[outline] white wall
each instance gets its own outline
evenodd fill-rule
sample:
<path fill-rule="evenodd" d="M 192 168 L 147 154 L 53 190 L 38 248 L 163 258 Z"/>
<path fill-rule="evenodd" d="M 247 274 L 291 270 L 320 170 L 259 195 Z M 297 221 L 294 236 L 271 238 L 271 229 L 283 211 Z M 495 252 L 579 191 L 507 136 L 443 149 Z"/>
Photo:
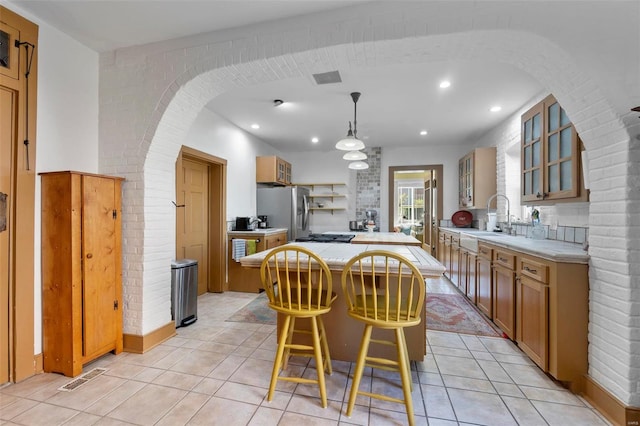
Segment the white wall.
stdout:
<path fill-rule="evenodd" d="M 198 150 L 227 160 L 227 221 L 234 220 L 236 216 L 252 216 L 256 214 L 256 197 L 255 160 L 256 156 L 267 155 L 278 155 L 278 151 L 266 143 L 232 124 L 210 110 L 205 108 L 201 112 L 186 136 L 185 145 Z"/>
<path fill-rule="evenodd" d="M 37 134 L 29 139 L 36 140 L 37 148 L 35 158 L 35 165 L 37 173 L 48 171 L 71 170 L 98 173 L 98 54 L 33 16 L 12 5 L 3 4 L 4 6 L 39 25 L 39 35 L 35 53 L 38 59 L 38 77 Z M 41 278 L 41 226 L 40 179 L 36 177 L 34 240 L 34 355 L 42 352 Z"/>
<path fill-rule="evenodd" d="M 292 164 L 292 182 L 297 183 L 344 183 L 345 187 L 335 187 L 336 192 L 346 194 L 346 199 L 323 200 L 327 205 L 332 204 L 336 206 L 345 206 L 347 210 L 323 211 L 317 211 L 310 215 L 310 228 L 312 232 L 319 233 L 330 231 L 336 231 L 345 232 L 349 230 L 348 224 L 349 220 L 356 220 L 355 213 L 355 182 L 356 172 L 348 169 L 348 162 L 342 159 L 343 152 L 335 150 L 328 152 L 292 152 L 283 154 L 283 158 Z M 331 187 L 315 187 L 312 192 L 319 194 L 331 192 Z"/>

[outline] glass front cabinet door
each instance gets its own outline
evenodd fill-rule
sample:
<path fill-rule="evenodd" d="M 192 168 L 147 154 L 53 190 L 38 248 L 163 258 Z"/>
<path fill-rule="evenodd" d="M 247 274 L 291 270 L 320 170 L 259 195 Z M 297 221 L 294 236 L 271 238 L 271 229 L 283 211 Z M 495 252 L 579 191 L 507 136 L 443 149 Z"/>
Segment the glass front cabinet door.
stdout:
<path fill-rule="evenodd" d="M 581 143 L 578 135 L 567 114 L 554 97 L 551 95 L 522 115 L 521 172 L 521 199 L 524 204 L 542 204 L 546 201 L 577 199 L 586 199 L 586 191 L 581 180 L 581 170 L 580 157 Z"/>

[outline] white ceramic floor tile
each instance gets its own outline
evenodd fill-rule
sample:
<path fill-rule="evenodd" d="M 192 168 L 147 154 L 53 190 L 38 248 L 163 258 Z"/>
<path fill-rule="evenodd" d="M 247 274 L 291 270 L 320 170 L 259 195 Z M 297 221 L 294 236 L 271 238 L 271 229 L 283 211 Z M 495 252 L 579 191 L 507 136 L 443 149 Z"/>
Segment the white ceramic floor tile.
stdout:
<path fill-rule="evenodd" d="M 205 294 L 198 298 L 198 321 L 190 326 L 178 328 L 174 337 L 143 354 L 126 353 L 105 355 L 85 366 L 86 371 L 97 366 L 109 369 L 106 373 L 72 392 L 62 392 L 56 389 L 73 379 L 56 374 L 42 374 L 0 389 L 0 424 L 53 424 L 111 426 L 154 423 L 162 426 L 199 425 L 221 424 L 238 425 L 407 425 L 404 405 L 375 400 L 359 395 L 351 417 L 346 416 L 354 363 L 333 360 L 334 375 L 325 375 L 329 407 L 321 408 L 318 386 L 279 382 L 272 401 L 266 401 L 277 339 L 275 326 L 224 321 L 258 295 L 228 292 L 221 294 Z M 433 426 L 518 424 L 523 425 L 608 425 L 597 411 L 547 376 L 512 342 L 506 339 L 450 333 L 428 330 L 427 357 L 422 362 L 412 362 L 413 400 L 416 424 Z M 374 371 L 366 367 L 359 390 L 374 390 L 401 396 L 397 373 Z M 296 357 L 290 360 L 285 374 L 316 378 L 315 363 L 306 358 Z M 427 281 L 431 291 L 459 293 L 446 279 Z"/>
<path fill-rule="evenodd" d="M 465 422 L 483 425 L 500 426 L 505 426 L 518 425 L 506 406 L 503 402 L 501 397 L 497 395 L 480 392 L 456 389 L 449 389 L 449 396 L 457 418 L 461 422 Z"/>

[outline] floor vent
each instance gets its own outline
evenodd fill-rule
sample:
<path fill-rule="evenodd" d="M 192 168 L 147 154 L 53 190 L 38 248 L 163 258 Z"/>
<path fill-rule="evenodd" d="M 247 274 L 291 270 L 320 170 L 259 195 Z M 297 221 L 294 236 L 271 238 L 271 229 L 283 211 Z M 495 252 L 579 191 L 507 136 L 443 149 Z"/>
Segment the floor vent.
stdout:
<path fill-rule="evenodd" d="M 67 391 L 69 392 L 74 390 L 91 380 L 107 371 L 107 369 L 103 368 L 94 368 L 68 383 L 57 389 L 63 391 Z"/>
<path fill-rule="evenodd" d="M 341 77 L 338 70 L 334 71 L 326 72 L 324 73 L 312 74 L 315 80 L 318 85 L 337 83 L 342 82 Z"/>

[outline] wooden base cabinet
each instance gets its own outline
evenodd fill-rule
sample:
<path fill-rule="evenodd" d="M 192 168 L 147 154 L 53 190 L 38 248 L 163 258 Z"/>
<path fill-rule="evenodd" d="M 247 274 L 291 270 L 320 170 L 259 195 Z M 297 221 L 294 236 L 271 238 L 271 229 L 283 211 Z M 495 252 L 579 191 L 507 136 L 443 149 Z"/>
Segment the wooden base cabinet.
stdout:
<path fill-rule="evenodd" d="M 477 256 L 475 253 L 465 250 L 463 253 L 462 266 L 463 264 L 465 270 L 463 275 L 461 272 L 461 276 L 465 276 L 466 288 L 465 293 L 467 297 L 473 304 L 477 304 L 477 276 L 476 272 L 477 268 Z"/>
<path fill-rule="evenodd" d="M 515 340 L 515 333 L 516 329 L 515 324 L 515 305 L 516 301 L 515 282 L 515 254 L 502 249 L 494 249 L 493 274 L 493 320 L 510 339 Z"/>
<path fill-rule="evenodd" d="M 451 237 L 450 254 L 450 278 L 451 282 L 459 288 L 461 288 L 460 275 L 460 255 L 459 236 L 455 235 Z"/>
<path fill-rule="evenodd" d="M 519 347 L 541 368 L 546 371 L 548 365 L 547 361 L 548 349 L 548 300 L 549 290 L 548 286 L 540 282 L 524 276 L 519 276 L 517 280 L 517 300 L 516 304 L 517 318 L 517 342 Z"/>
<path fill-rule="evenodd" d="M 279 246 L 287 243 L 287 232 L 274 233 L 266 236 L 256 235 L 255 232 L 250 231 L 245 234 L 241 234 L 235 233 L 228 238 L 228 290 L 233 291 L 258 293 L 263 289 L 261 281 L 259 269 L 253 268 L 243 268 L 240 263 L 235 261 L 232 256 L 233 246 L 233 239 L 237 238 L 256 241 L 256 253 Z"/>
<path fill-rule="evenodd" d="M 479 244 L 476 267 L 477 291 L 477 308 L 491 319 L 493 316 L 493 278 L 491 266 L 493 250 L 488 246 L 484 244 Z"/>
<path fill-rule="evenodd" d="M 81 373 L 84 364 L 108 352 L 121 353 L 123 345 L 122 327 L 121 240 L 121 178 L 108 176 L 71 172 L 41 173 L 42 215 L 42 278 L 43 366 L 45 372 L 57 372 L 71 377 Z"/>

